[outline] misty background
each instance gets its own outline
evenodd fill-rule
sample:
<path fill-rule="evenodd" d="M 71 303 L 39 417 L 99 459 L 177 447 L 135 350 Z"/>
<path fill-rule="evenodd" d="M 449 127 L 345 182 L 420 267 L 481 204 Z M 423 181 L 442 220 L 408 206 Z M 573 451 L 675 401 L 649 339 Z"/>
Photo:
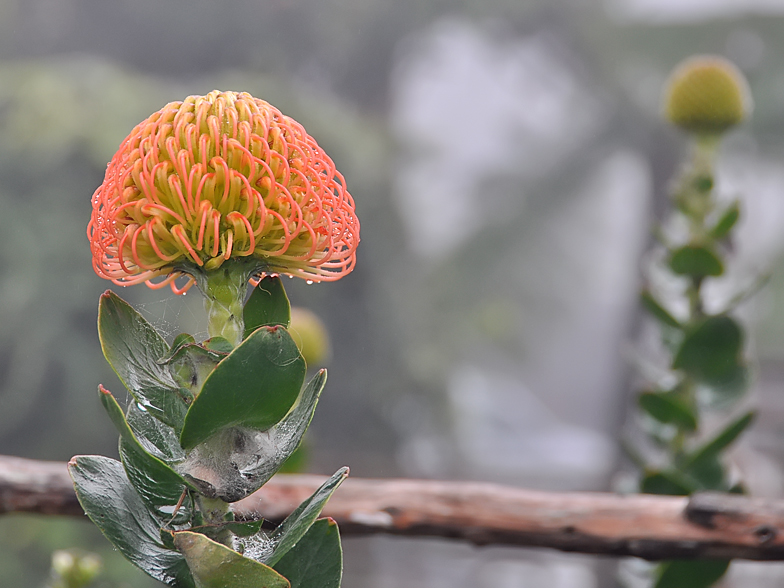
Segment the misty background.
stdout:
<path fill-rule="evenodd" d="M 126 0 L 0 0 L 0 453 L 60 461 L 77 454 L 116 455 L 116 433 L 97 400 L 98 383 L 127 398 L 101 354 L 95 327 L 98 295 L 111 285 L 170 338 L 181 332 L 206 333 L 198 292 L 177 298 L 168 291 L 115 287 L 93 274 L 86 232 L 92 194 L 119 144 L 135 125 L 168 102 L 217 89 L 250 92 L 300 121 L 334 160 L 355 200 L 363 232 L 356 271 L 335 284 L 285 283 L 293 304 L 310 308 L 324 320 L 332 340 L 329 380 L 309 434 L 309 472 L 326 474 L 348 464 L 353 476 L 481 480 L 549 490 L 608 490 L 626 486 L 634 475 L 619 449 L 619 440 L 633 435 L 634 359 L 639 343 L 657 334 L 638 309 L 637 297 L 652 227 L 667 211 L 666 190 L 686 152 L 686 138 L 660 120 L 661 87 L 674 64 L 694 53 L 719 53 L 734 61 L 748 77 L 755 102 L 754 117 L 724 141 L 718 172 L 718 191 L 728 198 L 743 195 L 743 215 L 729 276 L 714 288 L 717 297 L 746 285 L 759 273 L 771 273 L 768 287 L 741 308 L 756 366 L 750 403 L 761 408 L 756 424 L 731 455 L 753 495 L 784 495 L 784 58 L 784 4 L 778 0 L 486 0 L 482 1 L 410 0 Z M 345 539 L 344 588 L 596 588 L 615 585 L 613 560 L 538 550 L 478 547 L 443 540 L 366 537 Z M 52 549 L 74 547 L 96 550 L 105 560 L 104 586 L 135 588 L 159 586 L 116 554 L 88 521 L 5 514 L 0 520 L 0 584 L 8 588 L 43 586 Z M 727 585 L 767 587 L 784 583 L 784 565 L 734 563 Z"/>

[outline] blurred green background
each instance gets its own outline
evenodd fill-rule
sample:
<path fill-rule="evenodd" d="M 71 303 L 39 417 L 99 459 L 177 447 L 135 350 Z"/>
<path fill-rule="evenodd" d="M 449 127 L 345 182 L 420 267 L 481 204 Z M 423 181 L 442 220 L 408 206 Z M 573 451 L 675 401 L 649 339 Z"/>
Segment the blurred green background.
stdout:
<path fill-rule="evenodd" d="M 110 285 L 93 275 L 85 232 L 92 194 L 117 146 L 135 124 L 170 101 L 216 89 L 248 91 L 300 121 L 334 159 L 357 203 L 363 234 L 356 271 L 338 283 L 309 286 L 293 279 L 288 290 L 293 303 L 314 310 L 328 326 L 332 341 L 331 375 L 309 436 L 309 471 L 328 474 L 346 463 L 355 476 L 473 479 L 550 489 L 609 489 L 624 473 L 617 441 L 626 428 L 635 344 L 656 335 L 637 309 L 641 262 L 653 224 L 667 210 L 666 189 L 684 153 L 685 140 L 659 120 L 660 88 L 672 66 L 691 53 L 719 53 L 735 61 L 749 78 L 756 105 L 753 120 L 727 138 L 719 166 L 719 191 L 745 197 L 735 264 L 710 295 L 717 303 L 760 272 L 772 272 L 769 288 L 742 308 L 758 363 L 751 401 L 762 408 L 760 418 L 733 456 L 753 494 L 776 497 L 784 494 L 784 394 L 784 265 L 784 4 L 775 0 L 541 0 L 449 2 L 442 0 L 166 0 L 0 0 L 0 453 L 60 461 L 80 453 L 116 454 L 116 434 L 97 401 L 98 382 L 125 396 L 100 352 L 95 328 L 97 296 Z M 611 561 L 527 550 L 482 548 L 436 540 L 373 537 L 347 539 L 344 588 L 589 588 L 615 585 Z M 86 521 L 25 516 L 0 517 L 0 585 L 7 588 L 43 586 L 52 549 L 82 547 L 100 552 L 106 563 L 102 586 L 141 588 L 155 584 L 122 560 Z M 138 287 L 119 291 L 167 334 L 205 331 L 197 292 L 182 297 Z M 728 586 L 781 586 L 784 570 L 780 564 L 734 565 Z"/>

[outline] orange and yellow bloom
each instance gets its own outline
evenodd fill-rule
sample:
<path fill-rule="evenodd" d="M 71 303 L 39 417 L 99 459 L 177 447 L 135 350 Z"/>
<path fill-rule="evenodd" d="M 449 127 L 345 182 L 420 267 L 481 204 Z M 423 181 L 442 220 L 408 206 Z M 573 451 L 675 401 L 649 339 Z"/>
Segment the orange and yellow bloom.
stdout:
<path fill-rule="evenodd" d="M 353 270 L 360 226 L 343 178 L 330 159 L 301 125 L 269 104 L 246 93 L 214 91 L 205 96 L 192 96 L 181 102 L 170 103 L 133 129 L 109 164 L 103 182 L 92 197 L 93 212 L 88 228 L 96 274 L 122 286 L 145 282 L 153 288 L 169 284 L 179 294 L 192 285 L 193 277 L 179 289 L 174 281 L 178 276 L 216 269 L 229 258 L 247 258 L 259 262 L 255 274 L 287 274 L 315 281 L 336 280 Z"/>

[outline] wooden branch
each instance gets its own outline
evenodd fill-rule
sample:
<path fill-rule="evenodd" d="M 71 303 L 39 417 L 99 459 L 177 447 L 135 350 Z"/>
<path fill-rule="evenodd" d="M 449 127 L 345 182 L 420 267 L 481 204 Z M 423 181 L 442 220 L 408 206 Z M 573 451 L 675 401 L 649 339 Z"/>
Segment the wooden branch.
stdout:
<path fill-rule="evenodd" d="M 619 556 L 636 556 L 651 560 L 693 558 L 739 558 L 757 560 L 784 560 L 784 501 L 715 494 L 700 494 L 690 497 L 540 492 L 484 483 L 407 480 L 348 479 L 328 502 L 323 513 L 339 522 L 342 535 L 385 533 L 410 536 L 432 536 L 463 539 L 479 545 L 497 544 L 544 547 L 566 551 Z M 45 462 L 0 456 L 0 513 L 19 512 L 74 515 L 83 513 L 75 497 L 64 463 Z M 279 475 L 258 492 L 235 505 L 235 511 L 243 518 L 264 518 L 279 522 L 324 481 L 325 477 L 306 475 Z"/>

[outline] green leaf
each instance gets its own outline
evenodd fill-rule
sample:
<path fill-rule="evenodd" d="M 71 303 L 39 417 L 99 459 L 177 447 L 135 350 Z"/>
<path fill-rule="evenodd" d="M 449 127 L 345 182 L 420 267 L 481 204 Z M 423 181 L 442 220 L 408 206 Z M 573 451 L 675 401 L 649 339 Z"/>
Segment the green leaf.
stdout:
<path fill-rule="evenodd" d="M 665 325 L 675 328 L 683 328 L 679 321 L 672 316 L 670 312 L 665 309 L 655 298 L 651 292 L 647 290 L 643 290 L 641 294 L 641 302 L 644 308 L 646 308 L 651 315 Z"/>
<path fill-rule="evenodd" d="M 339 588 L 342 576 L 342 551 L 338 526 L 332 519 L 324 518 L 316 521 L 298 543 L 281 558 L 274 568 L 289 580 L 292 588 Z"/>
<path fill-rule="evenodd" d="M 157 580 L 178 588 L 193 588 L 195 584 L 182 554 L 166 548 L 160 538 L 160 527 L 154 516 L 148 509 L 129 481 L 120 462 L 103 456 L 76 456 L 68 463 L 69 472 L 73 480 L 78 500 L 88 516 L 116 548 L 129 560 Z"/>
<path fill-rule="evenodd" d="M 740 218 L 740 210 L 739 201 L 736 200 L 726 209 L 709 233 L 714 239 L 719 240 L 725 238 L 730 232 Z"/>
<path fill-rule="evenodd" d="M 725 472 L 718 455 L 707 455 L 702 458 L 693 462 L 685 468 L 684 473 L 699 484 L 700 490 L 711 490 L 724 491 L 728 490 L 725 478 Z"/>
<path fill-rule="evenodd" d="M 176 352 L 181 346 L 188 344 L 193 344 L 196 342 L 194 337 L 191 335 L 186 333 L 182 333 L 177 335 L 173 341 L 171 347 L 172 352 Z"/>
<path fill-rule="evenodd" d="M 707 318 L 691 329 L 684 338 L 673 360 L 673 368 L 683 370 L 699 380 L 711 385 L 722 385 L 738 370 L 741 361 L 742 337 L 742 330 L 735 320 L 725 315 L 720 315 Z"/>
<path fill-rule="evenodd" d="M 229 548 L 198 533 L 183 531 L 174 533 L 174 544 L 184 556 L 196 582 L 196 588 L 291 588 L 288 580 L 271 568 L 261 563 L 243 556 Z"/>
<path fill-rule="evenodd" d="M 687 245 L 672 252 L 669 262 L 670 269 L 677 274 L 695 277 L 716 276 L 722 275 L 724 270 L 723 263 L 716 253 L 707 247 L 695 245 Z"/>
<path fill-rule="evenodd" d="M 299 542 L 318 517 L 325 503 L 348 475 L 348 468 L 344 467 L 339 470 L 329 479 L 310 497 L 301 503 L 269 536 L 273 546 L 272 552 L 264 563 L 273 566 Z"/>
<path fill-rule="evenodd" d="M 262 534 L 261 529 L 263 523 L 262 519 L 257 521 L 227 521 L 217 524 L 203 524 L 192 526 L 186 530 L 202 534 L 216 541 L 221 542 L 221 537 L 227 537 L 227 531 L 233 534 L 237 537 L 247 537 Z M 165 540 L 165 532 L 163 536 Z"/>
<path fill-rule="evenodd" d="M 306 369 L 305 362 L 287 331 L 281 327 L 263 327 L 255 331 L 218 365 L 207 378 L 200 393 L 188 410 L 180 437 L 181 446 L 188 451 L 222 429 L 234 426 L 242 426 L 258 430 L 266 430 L 280 421 L 287 413 L 298 397 L 304 378 Z"/>
<path fill-rule="evenodd" d="M 159 365 L 158 361 L 169 353 L 169 346 L 156 330 L 128 304 L 108 289 L 101 297 L 99 306 L 98 329 L 104 355 L 124 385 L 139 403 L 154 416 L 177 430 L 181 428 L 187 408 L 185 401 L 180 395 L 179 388 L 166 367 Z"/>
<path fill-rule="evenodd" d="M 282 326 L 288 328 L 290 324 L 290 304 L 280 277 L 272 277 L 266 276 L 259 283 L 252 293 L 245 305 L 243 312 L 245 328 L 244 338 L 248 337 L 253 332 L 261 326 Z"/>
<path fill-rule="evenodd" d="M 659 471 L 648 471 L 642 480 L 640 489 L 641 493 L 664 495 L 684 496 L 693 493 L 697 488 L 690 480 L 678 472 L 669 470 L 663 470 Z"/>
<path fill-rule="evenodd" d="M 731 562 L 724 560 L 674 560 L 660 564 L 655 588 L 709 588 L 725 574 Z"/>
<path fill-rule="evenodd" d="M 639 402 L 641 409 L 660 422 L 672 424 L 683 430 L 691 432 L 696 430 L 697 426 L 697 416 L 685 400 L 676 393 L 670 392 L 663 393 L 647 392 L 640 395 Z"/>
<path fill-rule="evenodd" d="M 754 412 L 750 411 L 733 421 L 712 439 L 704 444 L 698 449 L 692 453 L 691 457 L 688 461 L 688 465 L 692 465 L 708 458 L 715 457 L 735 441 L 753 421 L 755 416 Z"/>
<path fill-rule="evenodd" d="M 738 364 L 731 367 L 720 377 L 713 378 L 710 382 L 703 382 L 708 385 L 704 388 L 705 395 L 704 399 L 707 405 L 716 409 L 724 409 L 738 400 L 748 386 L 750 374 L 747 366 Z"/>
<path fill-rule="evenodd" d="M 208 350 L 223 354 L 227 354 L 231 352 L 234 347 L 230 341 L 223 337 L 219 336 L 216 336 L 211 338 L 204 341 L 204 347 Z"/>
<path fill-rule="evenodd" d="M 693 179 L 693 186 L 697 191 L 702 193 L 706 193 L 712 190 L 714 182 L 712 175 L 706 174 L 701 173 L 696 175 Z"/>
<path fill-rule="evenodd" d="M 225 523 L 225 527 L 238 537 L 245 537 L 254 535 L 260 532 L 263 523 L 262 519 L 254 521 L 233 521 Z"/>
<path fill-rule="evenodd" d="M 146 410 L 142 410 L 135 402 L 130 402 L 126 412 L 126 420 L 137 439 L 147 452 L 170 465 L 184 460 L 186 456 L 179 444 L 179 440 L 173 428 L 163 423 L 149 414 Z"/>
<path fill-rule="evenodd" d="M 173 507 L 179 502 L 186 485 L 185 480 L 163 461 L 147 452 L 137 439 L 127 423 L 121 408 L 109 391 L 101 387 L 100 399 L 103 405 L 120 434 L 120 453 L 127 477 L 142 498 L 162 522 L 171 518 L 172 511 L 169 507 Z"/>
<path fill-rule="evenodd" d="M 312 418 L 321 392 L 326 382 L 326 370 L 320 370 L 304 389 L 296 405 L 277 425 L 263 432 L 249 430 L 237 427 L 224 430 L 193 449 L 188 456 L 187 460 L 177 467 L 180 472 L 200 488 L 200 492 L 208 496 L 220 498 L 227 502 L 235 502 L 254 492 L 270 479 L 297 448 Z M 225 458 L 230 454 L 231 460 Z"/>

